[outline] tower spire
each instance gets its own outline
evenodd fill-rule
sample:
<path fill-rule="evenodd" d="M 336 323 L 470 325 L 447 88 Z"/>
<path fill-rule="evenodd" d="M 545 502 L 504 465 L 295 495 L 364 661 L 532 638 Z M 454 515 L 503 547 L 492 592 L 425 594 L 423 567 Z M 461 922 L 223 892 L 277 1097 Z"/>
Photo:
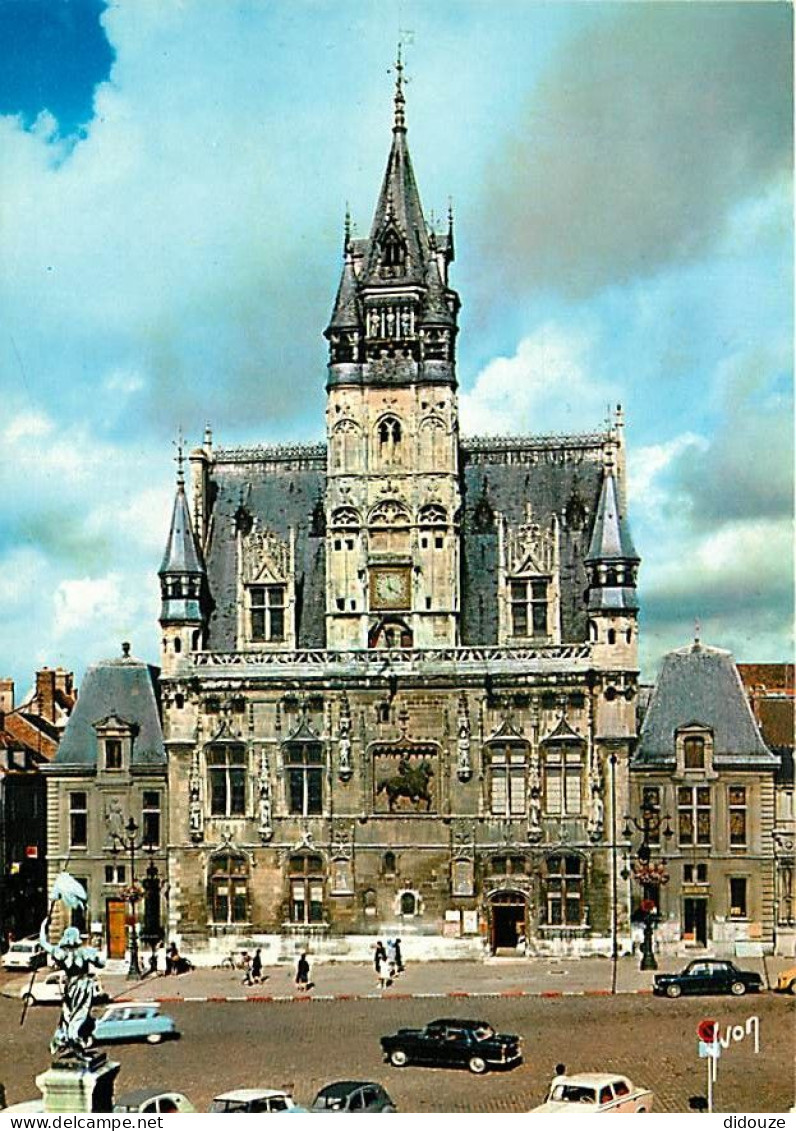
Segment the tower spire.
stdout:
<path fill-rule="evenodd" d="M 401 43 L 399 42 L 397 50 L 397 54 L 395 66 L 396 78 L 394 100 L 394 123 L 393 128 L 394 132 L 404 132 L 406 128 L 405 119 L 405 97 L 403 91 L 404 77 L 403 79 L 404 65 L 402 59 L 402 52 Z"/>

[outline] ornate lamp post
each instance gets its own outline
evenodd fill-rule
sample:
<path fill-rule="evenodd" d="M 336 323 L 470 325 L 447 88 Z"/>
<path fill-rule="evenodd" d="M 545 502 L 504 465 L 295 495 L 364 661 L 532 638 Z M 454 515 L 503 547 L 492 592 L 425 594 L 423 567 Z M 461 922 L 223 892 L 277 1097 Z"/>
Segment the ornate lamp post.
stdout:
<path fill-rule="evenodd" d="M 161 922 L 161 892 L 162 882 L 154 860 L 155 847 L 151 845 L 145 849 L 150 858 L 142 884 L 144 891 L 144 928 L 141 934 L 141 940 L 152 949 L 149 962 L 150 972 L 155 973 L 157 969 L 156 956 L 156 950 L 163 937 Z"/>
<path fill-rule="evenodd" d="M 138 840 L 139 826 L 131 815 L 124 827 L 124 836 L 116 831 L 111 834 L 112 845 L 111 851 L 116 859 L 121 851 L 129 854 L 130 870 L 130 881 L 123 893 L 129 905 L 128 923 L 129 931 L 129 966 L 127 974 L 128 979 L 140 979 L 141 973 L 139 960 L 136 905 L 145 893 L 145 887 L 136 880 L 136 852 L 145 847 L 150 848 L 143 839 Z"/>
<path fill-rule="evenodd" d="M 623 836 L 629 842 L 637 830 L 643 837 L 632 865 L 632 875 L 642 888 L 641 910 L 643 914 L 643 935 L 640 970 L 657 970 L 653 947 L 654 930 L 659 918 L 659 898 L 660 888 L 668 883 L 670 878 L 665 857 L 653 861 L 651 844 L 653 836 L 658 843 L 657 833 L 661 832 L 667 843 L 673 835 L 669 816 L 661 817 L 659 812 L 648 800 L 641 805 L 640 818 L 626 815 Z"/>

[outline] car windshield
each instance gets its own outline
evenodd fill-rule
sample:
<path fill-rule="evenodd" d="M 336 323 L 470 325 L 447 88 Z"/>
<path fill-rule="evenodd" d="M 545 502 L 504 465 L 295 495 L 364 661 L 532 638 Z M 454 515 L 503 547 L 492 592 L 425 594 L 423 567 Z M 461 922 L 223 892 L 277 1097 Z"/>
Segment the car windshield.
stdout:
<path fill-rule="evenodd" d="M 495 1035 L 494 1029 L 488 1025 L 482 1025 L 473 1030 L 473 1035 L 477 1041 L 483 1041 L 492 1039 Z"/>
<path fill-rule="evenodd" d="M 235 1100 L 221 1100 L 215 1099 L 210 1106 L 210 1112 L 227 1113 L 245 1113 L 250 1111 L 251 1105 L 251 1101 Z"/>
<path fill-rule="evenodd" d="M 313 1106 L 317 1110 L 323 1110 L 338 1111 L 344 1108 L 345 1097 L 335 1094 L 326 1095 L 320 1094 L 317 1098 Z"/>
<path fill-rule="evenodd" d="M 553 1087 L 550 1098 L 554 1101 L 561 1102 L 591 1104 L 596 1103 L 596 1094 L 595 1089 L 578 1085 L 570 1084 L 560 1084 Z"/>

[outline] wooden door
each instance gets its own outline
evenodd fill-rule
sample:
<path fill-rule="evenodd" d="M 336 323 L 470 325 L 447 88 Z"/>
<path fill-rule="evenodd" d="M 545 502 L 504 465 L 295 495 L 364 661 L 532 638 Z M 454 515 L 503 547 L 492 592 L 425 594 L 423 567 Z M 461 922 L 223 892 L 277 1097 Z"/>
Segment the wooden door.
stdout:
<path fill-rule="evenodd" d="M 107 899 L 106 904 L 106 923 L 108 958 L 124 958 L 126 950 L 126 922 L 127 906 L 125 901 L 117 899 Z"/>

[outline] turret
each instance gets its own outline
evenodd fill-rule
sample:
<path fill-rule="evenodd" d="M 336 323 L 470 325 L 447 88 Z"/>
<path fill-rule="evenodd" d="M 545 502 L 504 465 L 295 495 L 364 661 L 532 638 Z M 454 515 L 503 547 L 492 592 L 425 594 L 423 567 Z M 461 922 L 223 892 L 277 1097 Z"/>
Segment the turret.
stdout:
<path fill-rule="evenodd" d="M 620 509 L 620 493 L 613 468 L 613 454 L 610 450 L 606 457 L 602 487 L 590 544 L 585 560 L 588 579 L 587 604 L 589 619 L 589 638 L 592 643 L 595 660 L 600 667 L 636 669 L 638 661 L 637 620 L 638 615 L 637 576 L 640 559 L 634 547 L 626 517 Z"/>
<path fill-rule="evenodd" d="M 164 675 L 172 674 L 180 664 L 182 659 L 200 646 L 204 623 L 203 604 L 206 576 L 201 552 L 195 538 L 185 491 L 182 448 L 180 444 L 178 455 L 177 486 L 168 540 L 159 572 L 162 604 L 160 622 L 163 631 L 162 640 L 161 665 Z"/>

